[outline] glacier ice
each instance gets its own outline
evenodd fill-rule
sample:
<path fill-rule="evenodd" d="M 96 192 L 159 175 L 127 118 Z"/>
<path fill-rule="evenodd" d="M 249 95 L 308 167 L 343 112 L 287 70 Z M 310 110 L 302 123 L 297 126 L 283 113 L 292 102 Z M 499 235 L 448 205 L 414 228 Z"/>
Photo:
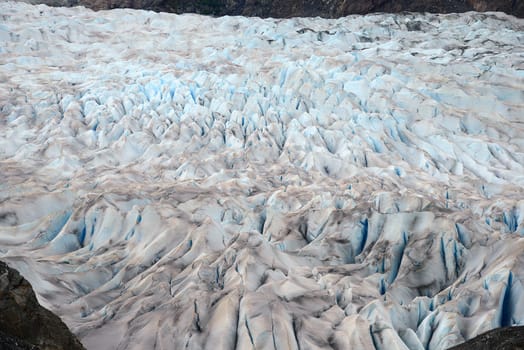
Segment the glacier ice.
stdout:
<path fill-rule="evenodd" d="M 0 13 L 0 258 L 17 268 L 33 285 L 42 303 L 61 316 L 89 349 L 248 348 L 324 349 L 444 349 L 495 327 L 524 324 L 524 129 L 523 20 L 499 13 L 368 15 L 329 20 L 317 18 L 269 19 L 235 17 L 213 18 L 189 14 L 177 15 L 128 10 L 93 11 L 82 8 L 54 8 L 2 1 Z"/>

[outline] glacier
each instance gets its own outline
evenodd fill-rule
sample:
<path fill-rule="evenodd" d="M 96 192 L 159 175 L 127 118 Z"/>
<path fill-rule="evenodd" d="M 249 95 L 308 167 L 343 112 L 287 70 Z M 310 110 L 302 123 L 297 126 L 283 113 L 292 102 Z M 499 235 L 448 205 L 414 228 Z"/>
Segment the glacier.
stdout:
<path fill-rule="evenodd" d="M 445 349 L 499 326 L 524 325 L 524 20 L 500 13 L 432 14 L 375 14 L 334 19 L 310 18 L 270 19 L 167 14 L 125 9 L 95 12 L 82 8 L 57 8 L 1 0 L 0 18 L 0 259 L 19 270 L 33 285 L 40 302 L 60 316 L 88 349 Z"/>

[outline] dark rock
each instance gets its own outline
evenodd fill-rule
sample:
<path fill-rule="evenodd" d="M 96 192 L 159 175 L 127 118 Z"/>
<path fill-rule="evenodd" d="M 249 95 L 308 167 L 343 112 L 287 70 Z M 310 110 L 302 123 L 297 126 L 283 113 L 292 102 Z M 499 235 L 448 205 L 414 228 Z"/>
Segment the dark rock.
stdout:
<path fill-rule="evenodd" d="M 68 350 L 84 349 L 82 345 L 69 330 L 60 318 L 41 306 L 38 302 L 31 286 L 16 270 L 10 268 L 4 263 L 0 261 L 0 349 L 11 349 Z"/>
<path fill-rule="evenodd" d="M 39 350 L 39 348 L 15 337 L 6 334 L 0 331 L 0 349 L 5 350 Z"/>
<path fill-rule="evenodd" d="M 417 12 L 449 13 L 471 11 L 502 11 L 520 17 L 524 17 L 524 0 L 421 0 L 417 1 L 405 0 L 371 0 L 365 1 L 343 0 L 312 0 L 308 1 L 296 0 L 283 1 L 279 0 L 196 0 L 192 1 L 182 0 L 25 0 L 34 3 L 43 3 L 53 6 L 73 6 L 80 5 L 97 10 L 117 8 L 130 8 L 179 13 L 191 12 L 215 16 L 236 15 L 283 18 L 290 17 L 300 17 L 317 16 L 331 18 L 343 17 L 352 14 L 364 14 L 374 12 L 402 12 L 406 11 Z"/>
<path fill-rule="evenodd" d="M 449 349 L 450 350 L 524 350 L 524 326 L 518 326 L 516 327 L 509 327 L 494 329 L 478 336 L 464 343 Z"/>

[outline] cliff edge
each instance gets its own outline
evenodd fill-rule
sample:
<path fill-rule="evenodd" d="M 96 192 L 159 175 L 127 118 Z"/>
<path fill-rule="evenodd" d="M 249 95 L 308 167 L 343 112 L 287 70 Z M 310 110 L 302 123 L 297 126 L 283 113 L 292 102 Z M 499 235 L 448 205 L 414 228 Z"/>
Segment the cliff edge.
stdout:
<path fill-rule="evenodd" d="M 83 350 L 84 348 L 59 317 L 40 305 L 31 286 L 17 271 L 0 261 L 0 348 L 7 350 L 13 349 L 54 350 Z"/>

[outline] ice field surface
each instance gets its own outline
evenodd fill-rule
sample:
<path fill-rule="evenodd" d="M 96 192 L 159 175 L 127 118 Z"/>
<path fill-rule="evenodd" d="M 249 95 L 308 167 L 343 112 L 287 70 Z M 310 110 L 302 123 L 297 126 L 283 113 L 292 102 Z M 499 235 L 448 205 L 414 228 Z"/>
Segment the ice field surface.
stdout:
<path fill-rule="evenodd" d="M 236 17 L 213 18 L 191 14 L 179 15 L 130 10 L 93 11 L 82 8 L 55 8 L 3 1 L 0 10 L 0 258 L 19 270 L 32 284 L 42 304 L 60 316 L 88 349 L 445 349 L 493 328 L 524 323 L 524 20 L 500 13 L 432 14 L 376 14 L 331 20 L 318 18 L 268 19 Z"/>

